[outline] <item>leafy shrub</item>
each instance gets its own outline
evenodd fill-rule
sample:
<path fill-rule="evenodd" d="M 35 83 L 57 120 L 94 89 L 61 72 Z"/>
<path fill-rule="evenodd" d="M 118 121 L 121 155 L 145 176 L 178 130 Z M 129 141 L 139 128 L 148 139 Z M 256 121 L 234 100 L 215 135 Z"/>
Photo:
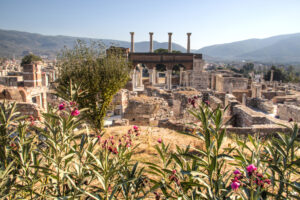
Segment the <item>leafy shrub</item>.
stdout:
<path fill-rule="evenodd" d="M 107 136 L 103 133 L 95 136 L 87 127 L 83 115 L 86 109 L 78 109 L 78 104 L 74 101 L 64 101 L 56 108 L 49 108 L 47 113 L 43 113 L 43 121 L 34 124 L 34 118 L 25 116 L 20 117 L 16 110 L 16 104 L 2 104 L 0 110 L 0 132 L 1 136 L 0 145 L 1 158 L 0 163 L 0 194 L 3 199 L 143 199 L 147 198 L 158 199 L 248 199 L 252 200 L 273 199 L 299 199 L 300 190 L 299 183 L 299 157 L 298 124 L 293 124 L 290 133 L 281 134 L 266 141 L 256 137 L 249 136 L 244 141 L 237 138 L 235 144 L 225 148 L 226 129 L 223 123 L 223 117 L 224 111 L 219 108 L 213 110 L 208 106 L 209 102 L 198 104 L 196 97 L 191 103 L 192 107 L 191 112 L 199 121 L 201 125 L 195 125 L 195 133 L 191 135 L 204 143 L 203 149 L 189 146 L 182 148 L 177 146 L 174 152 L 170 150 L 170 145 L 159 139 L 155 148 L 160 159 L 160 163 L 147 162 L 142 166 L 132 160 L 137 146 L 133 146 L 133 141 L 141 134 L 139 129 L 136 125 L 125 134 L 116 138 Z M 70 91 L 69 94 L 76 94 L 68 99 L 75 99 L 78 93 Z"/>

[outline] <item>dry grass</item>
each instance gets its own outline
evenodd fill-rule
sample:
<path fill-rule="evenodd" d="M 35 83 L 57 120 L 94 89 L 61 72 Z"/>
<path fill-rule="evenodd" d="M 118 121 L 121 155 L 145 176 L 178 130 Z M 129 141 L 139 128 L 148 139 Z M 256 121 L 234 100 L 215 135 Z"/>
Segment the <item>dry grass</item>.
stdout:
<path fill-rule="evenodd" d="M 156 163 L 160 161 L 160 160 L 154 147 L 158 143 L 158 139 L 161 138 L 166 145 L 170 143 L 170 151 L 176 151 L 176 146 L 179 146 L 181 148 L 186 148 L 189 144 L 191 148 L 204 149 L 204 142 L 192 136 L 187 135 L 180 133 L 176 131 L 165 128 L 154 127 L 144 126 L 139 127 L 141 133 L 133 142 L 134 145 L 139 145 L 136 150 L 133 158 L 134 160 L 143 162 L 148 161 L 154 162 Z M 104 137 L 105 138 L 112 136 L 117 139 L 127 133 L 128 130 L 132 128 L 132 126 L 117 126 L 115 127 L 111 127 L 106 129 Z M 235 141 L 229 137 L 225 137 L 222 146 L 223 148 L 230 147 L 234 147 Z M 251 145 L 250 143 L 247 145 Z"/>
<path fill-rule="evenodd" d="M 169 129 L 156 127 L 140 126 L 139 128 L 141 133 L 133 142 L 134 145 L 138 144 L 139 145 L 136 150 L 133 159 L 137 161 L 142 161 L 140 162 L 147 161 L 157 162 L 160 160 L 157 156 L 157 153 L 154 147 L 158 143 L 158 139 L 162 139 L 165 144 L 170 144 L 170 150 L 173 151 L 176 149 L 176 145 L 182 148 L 184 148 L 189 145 L 198 148 L 202 148 L 204 143 L 191 136 L 185 135 L 175 131 Z M 118 138 L 127 133 L 128 130 L 132 128 L 132 126 L 119 126 L 107 128 L 104 137 L 115 136 L 113 137 Z"/>

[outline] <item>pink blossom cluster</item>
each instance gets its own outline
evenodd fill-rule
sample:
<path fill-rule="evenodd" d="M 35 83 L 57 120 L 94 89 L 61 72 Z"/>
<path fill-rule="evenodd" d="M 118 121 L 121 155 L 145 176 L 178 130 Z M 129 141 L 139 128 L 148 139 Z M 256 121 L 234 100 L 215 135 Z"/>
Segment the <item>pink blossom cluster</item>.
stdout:
<path fill-rule="evenodd" d="M 71 115 L 74 116 L 78 116 L 80 113 L 79 109 L 78 111 L 77 103 L 75 102 L 64 102 L 60 103 L 58 107 L 60 111 L 65 110 L 67 109 L 65 108 L 69 108 L 70 112 L 71 110 Z"/>
<path fill-rule="evenodd" d="M 114 136 L 110 136 L 109 139 L 104 139 L 106 140 L 101 141 L 101 136 L 97 136 L 99 144 L 102 144 L 102 148 L 104 149 L 108 149 L 111 153 L 116 154 L 118 154 L 120 149 L 123 147 L 126 148 L 130 148 L 132 145 L 132 141 L 133 137 L 136 137 L 140 135 L 140 130 L 138 126 L 133 126 L 133 128 L 128 130 L 127 134 L 123 135 L 118 141 L 114 140 Z"/>
<path fill-rule="evenodd" d="M 196 96 L 192 97 L 194 98 L 190 98 L 188 99 L 188 103 L 190 103 L 195 109 L 196 107 L 196 100 L 199 98 Z"/>
<path fill-rule="evenodd" d="M 231 188 L 235 191 L 241 186 L 245 184 L 249 184 L 254 183 L 258 186 L 262 188 L 263 188 L 265 184 L 269 184 L 271 183 L 270 179 L 264 178 L 263 175 L 257 172 L 257 167 L 253 164 L 251 164 L 246 167 L 246 172 L 247 170 L 248 177 L 244 176 L 243 175 L 238 169 L 233 172 L 234 176 L 234 177 L 231 182 Z"/>
<path fill-rule="evenodd" d="M 174 170 L 173 168 L 172 173 L 169 177 L 169 179 L 172 183 L 173 181 L 179 186 L 180 186 L 180 182 L 177 176 L 176 175 L 177 172 L 175 168 Z"/>
<path fill-rule="evenodd" d="M 160 200 L 160 194 L 157 192 L 153 192 L 155 196 L 155 200 Z"/>
<path fill-rule="evenodd" d="M 27 118 L 27 122 L 28 120 L 30 122 L 30 126 L 36 125 L 35 124 L 35 120 L 33 116 L 31 115 Z"/>
<path fill-rule="evenodd" d="M 118 154 L 119 152 L 118 153 L 118 148 L 115 144 L 114 137 L 112 136 L 110 137 L 108 138 L 110 139 L 107 139 L 103 140 L 102 144 L 102 148 L 104 149 L 108 149 L 109 151 L 110 152 L 114 154 Z M 97 136 L 100 144 L 101 144 L 101 136 Z"/>

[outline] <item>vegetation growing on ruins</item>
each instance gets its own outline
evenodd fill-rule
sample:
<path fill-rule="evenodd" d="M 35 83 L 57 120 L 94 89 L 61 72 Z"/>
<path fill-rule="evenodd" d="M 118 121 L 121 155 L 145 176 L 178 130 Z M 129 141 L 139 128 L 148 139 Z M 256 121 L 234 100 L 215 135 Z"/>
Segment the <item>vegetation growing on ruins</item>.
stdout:
<path fill-rule="evenodd" d="M 14 104 L 1 104 L 0 115 L 1 150 L 0 171 L 0 196 L 5 199 L 105 199 L 209 199 L 248 199 L 252 200 L 269 199 L 299 199 L 300 188 L 299 177 L 300 158 L 299 151 L 299 129 L 297 123 L 291 124 L 290 132 L 280 133 L 275 137 L 268 140 L 262 138 L 249 136 L 243 140 L 238 138 L 233 142 L 225 146 L 224 141 L 227 135 L 223 122 L 224 111 L 219 108 L 213 110 L 208 106 L 209 102 L 202 103 L 196 98 L 191 102 L 192 108 L 190 112 L 201 122 L 201 126 L 195 126 L 195 130 L 191 136 L 203 143 L 203 147 L 187 146 L 183 148 L 177 146 L 176 151 L 171 151 L 168 144 L 162 139 L 158 139 L 155 148 L 160 161 L 139 163 L 133 159 L 137 146 L 132 142 L 137 141 L 142 133 L 137 125 L 115 139 L 112 135 L 95 135 L 85 126 L 84 109 L 78 110 L 76 102 L 64 101 L 58 108 L 49 108 L 47 113 L 42 114 L 42 120 L 35 125 L 35 120 L 30 117 L 24 121 L 19 118 Z"/>
<path fill-rule="evenodd" d="M 27 64 L 31 64 L 33 62 L 38 61 L 42 61 L 42 58 L 39 56 L 35 55 L 31 53 L 32 54 L 29 54 L 27 55 L 22 58 L 21 65 Z"/>
<path fill-rule="evenodd" d="M 293 66 L 290 66 L 286 68 L 288 69 L 279 68 L 275 66 L 272 66 L 270 70 L 267 73 L 264 78 L 266 79 L 264 80 L 270 80 L 271 72 L 271 70 L 274 70 L 274 75 L 273 79 L 276 81 L 289 82 L 299 82 L 299 72 L 295 72 L 295 70 Z"/>
<path fill-rule="evenodd" d="M 168 53 L 168 49 L 160 48 L 155 50 L 154 49 L 154 53 Z M 172 53 L 183 53 L 180 51 L 176 50 L 172 50 Z"/>
<path fill-rule="evenodd" d="M 78 41 L 73 49 L 65 49 L 58 55 L 58 64 L 60 76 L 59 80 L 58 93 L 59 96 L 70 101 L 76 101 L 79 108 L 89 108 L 84 112 L 84 116 L 97 132 L 103 129 L 105 116 L 110 103 L 113 97 L 117 92 L 120 89 L 126 84 L 129 78 L 130 68 L 131 65 L 121 53 L 115 53 L 104 56 L 105 47 L 99 43 L 93 43 L 89 45 L 81 41 Z"/>

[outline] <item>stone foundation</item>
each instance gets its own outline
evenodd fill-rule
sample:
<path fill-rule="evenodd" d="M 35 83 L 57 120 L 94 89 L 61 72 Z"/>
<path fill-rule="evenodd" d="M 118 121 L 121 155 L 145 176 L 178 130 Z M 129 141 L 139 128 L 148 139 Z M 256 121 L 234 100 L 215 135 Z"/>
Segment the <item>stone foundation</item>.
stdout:
<path fill-rule="evenodd" d="M 300 122 L 300 107 L 294 105 L 278 104 L 277 109 L 277 115 L 278 115 L 280 119 L 285 120 L 293 119 L 293 121 Z"/>

